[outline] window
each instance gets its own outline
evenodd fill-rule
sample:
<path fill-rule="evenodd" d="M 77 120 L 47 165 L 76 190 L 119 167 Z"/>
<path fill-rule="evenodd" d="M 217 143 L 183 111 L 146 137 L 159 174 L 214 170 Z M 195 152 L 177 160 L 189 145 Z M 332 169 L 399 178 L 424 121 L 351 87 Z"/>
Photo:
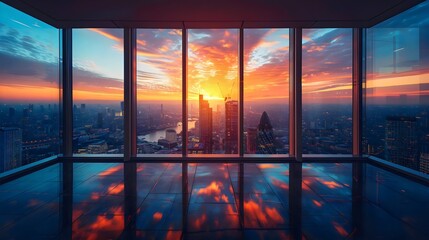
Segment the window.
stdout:
<path fill-rule="evenodd" d="M 352 29 L 303 29 L 302 49 L 303 71 L 302 83 L 303 125 L 303 154 L 350 154 L 352 150 L 352 48 Z"/>
<path fill-rule="evenodd" d="M 141 29 L 137 31 L 137 85 L 138 93 L 137 99 L 138 103 L 137 110 L 137 133 L 138 137 L 137 141 L 139 154 L 182 154 L 182 140 L 181 138 L 182 128 L 182 30 L 172 29 Z"/>
<path fill-rule="evenodd" d="M 59 30 L 8 6 L 0 2 L 0 43 L 0 169 L 0 173 L 59 154 L 59 130 Z"/>
<path fill-rule="evenodd" d="M 120 29 L 75 29 L 73 32 L 73 99 L 74 103 L 73 108 L 73 152 L 76 154 L 114 154 L 123 153 L 123 138 L 124 134 L 123 115 L 124 102 L 123 101 L 123 62 L 124 58 L 123 51 L 123 31 Z"/>
<path fill-rule="evenodd" d="M 245 29 L 244 34 L 244 68 L 245 73 L 244 80 L 244 133 L 245 137 L 244 148 L 246 154 L 289 154 L 289 148 L 289 54 L 289 29 Z"/>
<path fill-rule="evenodd" d="M 428 19 L 429 3 L 425 2 L 409 10 L 367 30 L 367 68 L 366 91 L 366 124 L 364 146 L 366 153 L 421 172 L 429 173 L 429 126 L 428 122 L 429 112 L 429 45 L 429 28 Z"/>
<path fill-rule="evenodd" d="M 239 84 L 238 77 L 238 29 L 190 29 L 188 33 L 188 112 L 189 116 L 188 127 L 189 133 L 188 138 L 188 151 L 192 154 L 238 154 L 238 122 L 239 118 L 238 114 L 239 104 L 238 88 Z"/>

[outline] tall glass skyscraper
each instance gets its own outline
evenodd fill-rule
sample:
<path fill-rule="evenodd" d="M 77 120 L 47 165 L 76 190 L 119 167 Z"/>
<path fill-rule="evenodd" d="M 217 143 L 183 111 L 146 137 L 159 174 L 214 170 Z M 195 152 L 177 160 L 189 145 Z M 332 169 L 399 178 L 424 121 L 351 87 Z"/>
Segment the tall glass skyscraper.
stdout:
<path fill-rule="evenodd" d="M 204 146 L 204 153 L 212 153 L 213 137 L 212 111 L 212 107 L 211 109 L 208 101 L 204 99 L 203 95 L 199 95 L 199 132 L 200 132 L 199 136 L 199 140 Z"/>
<path fill-rule="evenodd" d="M 0 173 L 6 171 L 13 169 L 22 165 L 22 131 L 20 128 L 2 127 L 0 130 Z"/>
<path fill-rule="evenodd" d="M 232 100 L 228 100 L 230 101 L 225 102 L 225 125 L 226 123 L 225 130 L 225 153 L 228 154 L 237 154 L 238 152 L 238 101 Z"/>
<path fill-rule="evenodd" d="M 267 113 L 264 111 L 261 117 L 260 122 L 258 126 L 258 131 L 257 140 L 258 142 L 257 149 L 256 153 L 265 154 L 275 154 L 276 150 L 274 144 L 274 138 L 273 127 L 272 127 L 270 119 Z"/>
<path fill-rule="evenodd" d="M 419 168 L 419 161 L 418 163 L 419 155 L 418 143 L 417 124 L 417 117 L 392 116 L 388 116 L 386 119 L 386 136 L 385 140 L 386 148 L 386 159 L 391 162 L 413 169 L 418 170 Z"/>

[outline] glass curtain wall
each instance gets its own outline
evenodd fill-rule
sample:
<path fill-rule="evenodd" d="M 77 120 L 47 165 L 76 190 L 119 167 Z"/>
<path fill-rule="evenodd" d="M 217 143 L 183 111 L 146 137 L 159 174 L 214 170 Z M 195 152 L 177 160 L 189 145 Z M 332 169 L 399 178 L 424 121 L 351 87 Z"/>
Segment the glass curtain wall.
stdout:
<path fill-rule="evenodd" d="M 181 154 L 182 152 L 182 84 L 182 31 L 175 29 L 138 29 L 137 33 L 137 134 L 138 154 Z"/>
<path fill-rule="evenodd" d="M 303 154 L 351 154 L 352 150 L 352 29 L 304 29 L 302 43 L 302 75 L 302 104 L 303 110 L 302 134 Z"/>
<path fill-rule="evenodd" d="M 244 132 L 245 140 L 243 144 L 245 154 L 289 154 L 289 42 L 289 29 L 244 29 L 244 36 Z"/>
<path fill-rule="evenodd" d="M 429 31 L 429 2 L 427 1 L 367 30 L 367 40 L 366 111 L 366 123 L 364 145 L 364 149 L 368 154 L 420 172 L 429 173 Z"/>
<path fill-rule="evenodd" d="M 73 154 L 123 154 L 124 134 L 123 114 L 124 110 L 123 89 L 124 68 L 123 63 L 124 59 L 123 46 L 123 29 L 73 29 L 73 146 Z"/>
<path fill-rule="evenodd" d="M 239 96 L 238 59 L 239 42 L 239 33 L 238 29 L 190 29 L 188 32 L 188 100 L 188 152 L 191 154 L 238 154 L 238 148 Z"/>
<path fill-rule="evenodd" d="M 59 63 L 59 30 L 0 2 L 0 116 L 0 173 L 59 154 L 60 138 L 59 112 L 60 102 Z"/>

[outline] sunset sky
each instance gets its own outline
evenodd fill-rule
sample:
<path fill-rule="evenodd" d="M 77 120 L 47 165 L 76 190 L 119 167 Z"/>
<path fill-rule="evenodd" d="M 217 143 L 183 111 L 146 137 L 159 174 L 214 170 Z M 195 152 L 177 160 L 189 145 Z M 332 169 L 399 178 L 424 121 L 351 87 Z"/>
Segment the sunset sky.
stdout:
<path fill-rule="evenodd" d="M 59 31 L 0 2 L 0 102 L 45 102 L 58 101 L 58 81 Z M 423 17 L 429 6 L 426 2 L 405 13 L 383 23 L 368 31 L 368 59 L 367 91 L 369 97 L 382 98 L 389 96 L 429 94 L 429 71 L 429 34 L 427 17 Z M 73 33 L 74 99 L 77 103 L 106 102 L 117 102 L 123 100 L 123 31 L 119 29 L 75 29 Z M 303 103 L 334 103 L 340 101 L 344 103 L 351 103 L 351 73 L 352 56 L 351 47 L 352 33 L 351 29 L 303 29 Z M 238 29 L 189 29 L 188 34 L 188 92 L 189 100 L 194 100 L 202 93 L 207 100 L 222 101 L 224 97 L 238 98 Z M 288 29 L 244 29 L 244 59 L 245 71 L 244 88 L 246 101 L 286 102 L 289 94 L 289 38 Z M 180 101 L 182 89 L 181 29 L 139 29 L 137 43 L 138 101 Z M 409 28 L 391 28 L 396 26 Z"/>

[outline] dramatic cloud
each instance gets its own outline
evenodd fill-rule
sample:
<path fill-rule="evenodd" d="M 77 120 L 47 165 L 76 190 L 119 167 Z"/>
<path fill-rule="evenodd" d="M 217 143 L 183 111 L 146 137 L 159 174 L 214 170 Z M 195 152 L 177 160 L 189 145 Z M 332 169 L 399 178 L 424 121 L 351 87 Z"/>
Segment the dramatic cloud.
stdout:
<path fill-rule="evenodd" d="M 282 98 L 286 105 L 289 92 L 289 50 L 288 29 L 250 29 L 245 31 L 244 38 L 244 54 L 245 65 L 244 92 L 246 101 L 259 100 L 280 102 L 277 101 Z"/>
<path fill-rule="evenodd" d="M 11 28 L 3 24 L 0 28 L 0 52 L 11 54 L 39 61 L 50 62 L 57 62 L 59 53 L 58 30 L 54 29 L 43 29 L 43 34 L 43 38 L 39 39 L 35 39 L 36 34 L 33 32 L 28 32 L 24 33 L 19 31 L 20 29 Z M 44 41 L 44 38 L 50 38 L 52 41 Z"/>
<path fill-rule="evenodd" d="M 204 95 L 206 99 L 213 100 L 223 100 L 224 97 L 231 97 L 233 100 L 238 98 L 238 30 L 213 29 L 211 30 L 189 30 L 188 55 L 188 88 L 189 98 L 193 100 L 197 99 L 199 94 Z"/>
<path fill-rule="evenodd" d="M 352 69 L 352 33 L 351 29 L 307 29 L 303 31 L 303 45 L 302 49 L 303 69 L 303 103 L 340 103 L 351 103 Z"/>
<path fill-rule="evenodd" d="M 182 92 L 182 56 L 181 30 L 143 29 L 138 31 L 138 41 L 137 66 L 138 72 L 137 76 L 138 92 L 138 101 L 157 100 L 173 100 L 180 101 Z"/>
<path fill-rule="evenodd" d="M 378 98 L 405 95 L 411 96 L 428 95 L 428 68 L 429 64 L 427 39 L 429 39 L 429 19 L 426 15 L 429 3 L 425 2 L 367 31 L 368 44 L 373 50 L 367 52 L 367 98 Z M 13 17 L 0 22 L 0 101 L 15 101 L 37 99 L 44 101 L 58 100 L 59 72 L 59 33 L 57 29 L 48 27 L 40 28 L 39 24 Z M 351 103 L 352 71 L 352 29 L 304 29 L 303 34 L 303 103 L 333 102 Z M 206 99 L 222 101 L 226 97 L 238 99 L 239 71 L 238 67 L 239 33 L 237 29 L 193 29 L 188 31 L 187 87 L 189 99 L 194 100 L 198 98 L 198 94 L 204 94 Z M 81 39 L 77 39 L 74 44 L 80 42 L 74 50 L 73 69 L 74 83 L 74 98 L 76 102 L 103 101 L 121 101 L 123 97 L 123 31 L 119 29 L 78 29 Z M 265 102 L 286 103 L 289 93 L 289 38 L 288 29 L 244 29 L 244 93 L 246 102 L 261 100 Z M 139 101 L 180 101 L 182 94 L 182 33 L 180 29 L 139 29 L 137 33 L 137 80 Z"/>

